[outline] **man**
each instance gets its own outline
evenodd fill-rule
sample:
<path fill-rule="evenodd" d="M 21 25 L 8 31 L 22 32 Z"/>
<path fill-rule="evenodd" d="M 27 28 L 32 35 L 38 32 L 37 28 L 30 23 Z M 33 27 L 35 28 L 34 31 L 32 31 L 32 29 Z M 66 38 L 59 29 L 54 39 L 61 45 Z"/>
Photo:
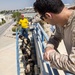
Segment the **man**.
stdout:
<path fill-rule="evenodd" d="M 75 11 L 70 9 L 66 8 L 61 0 L 36 0 L 36 2 L 34 4 L 34 10 L 39 13 L 41 17 L 40 18 L 46 22 L 56 26 L 56 31 L 55 35 L 50 38 L 48 42 L 47 46 L 45 50 L 44 57 L 45 60 L 49 61 L 52 67 L 63 70 L 71 72 L 75 74 Z M 62 39 L 64 40 L 64 42 L 68 55 L 61 54 L 56 51 L 57 48 L 59 44 Z"/>
<path fill-rule="evenodd" d="M 23 17 L 25 16 L 23 15 L 21 15 L 21 20 L 20 18 L 19 24 L 20 24 L 22 29 L 21 30 L 21 34 L 26 38 L 28 38 L 28 30 L 29 24 L 27 19 Z"/>

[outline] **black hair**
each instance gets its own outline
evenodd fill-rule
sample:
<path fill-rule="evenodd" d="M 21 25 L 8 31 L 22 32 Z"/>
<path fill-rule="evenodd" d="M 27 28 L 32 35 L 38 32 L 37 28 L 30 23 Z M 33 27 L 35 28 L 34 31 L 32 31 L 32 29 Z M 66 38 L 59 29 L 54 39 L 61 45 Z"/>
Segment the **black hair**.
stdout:
<path fill-rule="evenodd" d="M 36 2 L 34 2 L 33 6 L 35 11 L 38 12 L 43 15 L 47 12 L 57 13 L 55 14 L 57 14 L 61 12 L 64 7 L 64 3 L 60 0 L 36 0 Z"/>

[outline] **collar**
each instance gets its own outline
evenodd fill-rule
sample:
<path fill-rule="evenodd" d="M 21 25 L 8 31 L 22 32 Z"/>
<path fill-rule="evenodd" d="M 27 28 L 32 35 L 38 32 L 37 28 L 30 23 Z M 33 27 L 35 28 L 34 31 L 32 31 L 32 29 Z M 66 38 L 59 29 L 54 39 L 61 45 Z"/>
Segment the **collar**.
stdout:
<path fill-rule="evenodd" d="M 66 27 L 71 25 L 72 20 L 75 16 L 75 12 L 74 10 L 68 20 L 67 24 L 64 25 L 64 28 L 66 28 Z"/>

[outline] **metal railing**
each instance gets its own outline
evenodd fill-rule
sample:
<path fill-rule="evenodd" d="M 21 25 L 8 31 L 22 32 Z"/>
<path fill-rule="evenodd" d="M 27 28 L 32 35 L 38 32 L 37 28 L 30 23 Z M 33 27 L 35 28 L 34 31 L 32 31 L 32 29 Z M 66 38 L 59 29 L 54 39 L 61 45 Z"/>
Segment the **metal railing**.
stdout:
<path fill-rule="evenodd" d="M 46 46 L 45 40 L 47 42 L 49 39 L 48 35 L 46 34 L 44 30 L 39 23 L 35 23 L 34 26 L 34 32 L 33 33 L 35 45 L 36 50 L 37 62 L 38 67 L 40 67 L 40 74 L 43 75 L 62 75 L 60 74 L 59 73 L 57 69 L 54 69 L 50 67 L 50 63 L 44 60 L 43 57 L 44 50 Z M 65 74 L 63 75 L 72 75 L 74 74 L 70 74 L 72 73 L 61 71 Z"/>
<path fill-rule="evenodd" d="M 36 23 L 34 27 L 33 37 L 34 37 L 35 46 L 36 50 L 37 62 L 38 67 L 40 67 L 40 74 L 43 75 L 59 75 L 58 71 L 57 70 L 50 67 L 50 63 L 46 61 L 44 61 L 43 57 L 44 49 L 46 45 L 45 44 L 45 40 L 48 41 L 49 39 L 49 37 L 48 36 L 40 25 L 39 23 Z"/>
<path fill-rule="evenodd" d="M 46 43 L 49 39 L 48 35 L 46 34 L 44 30 L 39 23 L 35 23 L 34 25 L 33 23 L 33 27 L 32 36 L 34 40 L 35 49 L 37 61 L 37 65 L 36 65 L 39 70 L 40 71 L 38 71 L 33 75 L 62 75 L 60 74 L 59 73 L 57 69 L 54 69 L 50 67 L 50 63 L 44 60 L 43 57 L 44 50 L 46 46 L 46 45 L 45 41 Z M 19 38 L 18 35 L 19 31 L 17 29 L 16 32 L 16 53 L 17 67 L 17 75 L 20 75 L 20 69 L 19 56 L 19 41 L 18 43 Z M 63 74 L 65 75 L 73 75 L 71 74 L 66 72 L 66 73 Z M 64 71 L 63 70 L 63 72 L 64 72 Z"/>
<path fill-rule="evenodd" d="M 16 31 L 16 58 L 17 70 L 17 75 L 20 75 L 20 69 L 19 56 L 19 40 L 18 42 L 19 38 L 18 34 L 19 32 L 17 28 Z"/>

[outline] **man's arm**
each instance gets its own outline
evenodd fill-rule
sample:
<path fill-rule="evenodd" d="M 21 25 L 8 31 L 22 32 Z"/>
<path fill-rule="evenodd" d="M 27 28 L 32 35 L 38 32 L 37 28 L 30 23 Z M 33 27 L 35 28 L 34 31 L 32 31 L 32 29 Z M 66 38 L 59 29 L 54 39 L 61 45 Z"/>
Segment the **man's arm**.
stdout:
<path fill-rule="evenodd" d="M 44 55 L 44 59 L 50 62 L 50 65 L 55 68 L 67 71 L 69 71 L 75 74 L 75 24 L 74 26 L 75 22 L 75 20 L 72 24 L 73 26 L 71 30 L 72 30 L 72 49 L 70 54 L 69 55 L 59 54 L 59 53 L 55 51 L 56 50 L 50 47 L 51 48 L 47 47 L 49 48 L 46 48 Z"/>
<path fill-rule="evenodd" d="M 47 44 L 47 47 L 50 46 L 53 48 L 57 49 L 58 46 L 61 41 L 62 37 L 60 29 L 57 25 L 56 28 L 56 30 L 55 35 L 52 35 L 49 40 Z"/>
<path fill-rule="evenodd" d="M 27 18 L 25 20 L 29 28 L 29 22 Z"/>
<path fill-rule="evenodd" d="M 50 62 L 51 67 L 58 69 L 59 69 L 71 72 L 75 74 L 75 48 L 73 49 L 72 50 L 72 51 L 70 55 L 68 55 L 60 54 L 53 49 L 49 49 L 45 51 L 47 52 L 44 53 L 44 59 Z"/>
<path fill-rule="evenodd" d="M 20 26 L 21 24 L 21 18 L 18 23 Z"/>

